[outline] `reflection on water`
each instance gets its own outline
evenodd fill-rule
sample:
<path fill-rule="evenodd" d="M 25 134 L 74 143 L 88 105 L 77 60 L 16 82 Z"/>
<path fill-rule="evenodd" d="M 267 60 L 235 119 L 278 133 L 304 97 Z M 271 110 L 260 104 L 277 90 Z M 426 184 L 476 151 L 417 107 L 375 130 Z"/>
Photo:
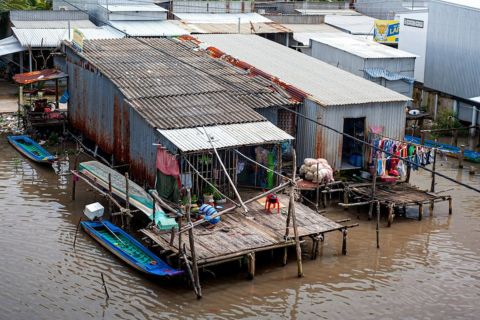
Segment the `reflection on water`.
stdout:
<path fill-rule="evenodd" d="M 76 225 L 84 205 L 100 199 L 96 195 L 83 189 L 81 183 L 76 202 L 70 202 L 70 177 L 56 175 L 53 170 L 37 166 L 23 159 L 0 136 L 0 242 L 2 253 L 0 259 L 0 319 L 86 319 L 91 318 L 122 319 L 195 318 L 247 318 L 358 319 L 381 318 L 387 319 L 440 318 L 478 318 L 480 293 L 480 222 L 479 195 L 457 186 L 451 193 L 454 197 L 454 215 L 448 216 L 448 203 L 436 204 L 434 217 L 419 222 L 413 219 L 398 218 L 390 228 L 381 227 L 381 250 L 375 249 L 375 224 L 360 216 L 360 227 L 350 230 L 347 256 L 341 256 L 341 233 L 328 235 L 321 250 L 322 256 L 315 261 L 305 260 L 304 267 L 305 278 L 296 278 L 295 262 L 281 268 L 279 254 L 259 265 L 257 277 L 252 281 L 245 280 L 245 274 L 218 275 L 216 279 L 209 273 L 203 273 L 204 298 L 198 302 L 187 285 L 161 284 L 144 278 L 124 265 L 86 236 L 83 232 L 79 232 L 75 252 L 72 247 Z M 459 171 L 452 167 L 453 161 L 441 164 L 439 171 L 480 187 L 479 176 L 469 176 L 467 170 Z M 428 173 L 415 173 L 413 181 L 423 188 L 428 188 L 430 182 Z M 100 272 L 104 273 L 111 298 L 106 302 L 100 278 Z M 347 216 L 357 222 L 357 213 L 334 212 L 328 214 L 335 219 Z M 437 191 L 453 187 L 447 181 L 438 178 Z"/>

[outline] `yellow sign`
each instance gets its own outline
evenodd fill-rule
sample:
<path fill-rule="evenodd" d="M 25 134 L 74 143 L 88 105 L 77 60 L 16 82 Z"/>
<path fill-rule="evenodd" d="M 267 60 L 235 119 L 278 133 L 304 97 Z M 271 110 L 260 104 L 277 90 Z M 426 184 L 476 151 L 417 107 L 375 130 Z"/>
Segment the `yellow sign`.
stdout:
<path fill-rule="evenodd" d="M 398 43 L 399 39 L 399 31 L 400 25 L 399 20 L 375 20 L 374 25 L 374 41 L 382 43 Z"/>
<path fill-rule="evenodd" d="M 84 35 L 81 31 L 76 28 L 74 28 L 73 31 L 73 38 L 72 43 L 75 48 L 80 51 L 84 50 L 83 49 L 83 45 Z"/>

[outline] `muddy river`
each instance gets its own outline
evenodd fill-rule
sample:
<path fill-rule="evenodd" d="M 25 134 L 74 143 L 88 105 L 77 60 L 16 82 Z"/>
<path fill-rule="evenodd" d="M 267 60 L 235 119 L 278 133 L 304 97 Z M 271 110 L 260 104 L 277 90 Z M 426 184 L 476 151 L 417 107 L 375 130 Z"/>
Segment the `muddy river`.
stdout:
<path fill-rule="evenodd" d="M 448 202 L 437 204 L 432 218 L 426 213 L 423 222 L 415 220 L 416 210 L 410 210 L 407 218 L 396 219 L 392 227 L 387 229 L 383 218 L 380 236 L 381 247 L 378 251 L 375 246 L 375 222 L 366 220 L 366 214 L 361 214 L 358 220 L 356 210 L 331 212 L 326 215 L 335 219 L 347 217 L 361 225 L 349 232 L 348 256 L 341 256 L 341 234 L 328 234 L 318 260 L 304 260 L 304 278 L 296 278 L 296 266 L 293 260 L 285 267 L 281 267 L 281 255 L 260 258 L 256 278 L 252 281 L 246 280 L 246 272 L 231 272 L 203 273 L 202 278 L 204 298 L 197 301 L 191 289 L 182 283 L 164 284 L 148 280 L 124 265 L 82 232 L 78 233 L 76 251 L 72 247 L 76 225 L 85 204 L 100 200 L 97 196 L 80 185 L 75 203 L 70 200 L 71 178 L 56 175 L 53 170 L 40 167 L 25 160 L 8 145 L 4 136 L 0 136 L 0 319 L 147 319 L 202 318 L 229 319 L 233 318 L 306 319 L 478 319 L 480 311 L 480 195 L 452 184 L 443 179 L 438 179 L 437 190 L 455 188 L 447 193 L 453 194 L 453 216 L 448 216 Z M 442 173 L 480 188 L 480 175 L 470 176 L 467 169 L 459 170 L 453 167 L 454 161 L 450 159 L 439 167 Z M 412 181 L 423 189 L 430 185 L 429 174 L 415 171 Z M 100 272 L 104 273 L 110 297 L 106 300 L 100 278 Z M 229 264 L 225 268 L 235 269 L 236 265 Z"/>

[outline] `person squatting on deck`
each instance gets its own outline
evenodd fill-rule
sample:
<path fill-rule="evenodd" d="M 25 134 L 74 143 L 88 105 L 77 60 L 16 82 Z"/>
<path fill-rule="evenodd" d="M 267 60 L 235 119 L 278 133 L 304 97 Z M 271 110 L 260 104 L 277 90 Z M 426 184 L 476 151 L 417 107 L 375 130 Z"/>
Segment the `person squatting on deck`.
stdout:
<path fill-rule="evenodd" d="M 197 203 L 199 207 L 197 214 L 197 218 L 202 218 L 206 220 L 207 221 L 206 226 L 212 228 L 219 222 L 220 222 L 221 218 L 219 216 L 212 219 L 211 216 L 217 213 L 217 210 L 212 206 L 208 204 L 203 204 L 201 200 L 197 201 Z"/>

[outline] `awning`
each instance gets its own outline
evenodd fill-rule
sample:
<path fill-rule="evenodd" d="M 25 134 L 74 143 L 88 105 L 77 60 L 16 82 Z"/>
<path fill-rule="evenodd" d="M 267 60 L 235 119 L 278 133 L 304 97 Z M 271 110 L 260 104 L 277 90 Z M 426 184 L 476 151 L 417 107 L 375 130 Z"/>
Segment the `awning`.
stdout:
<path fill-rule="evenodd" d="M 58 70 L 54 69 L 45 69 L 45 70 L 29 72 L 25 73 L 16 74 L 13 79 L 17 84 L 24 85 L 34 83 L 41 81 L 45 81 L 59 79 L 68 77 L 68 75 Z"/>
<path fill-rule="evenodd" d="M 268 121 L 259 122 L 211 126 L 205 127 L 205 130 L 201 127 L 169 130 L 157 130 L 161 134 L 176 146 L 180 151 L 185 152 L 208 150 L 213 149 L 208 138 L 205 133 L 206 131 L 213 141 L 216 148 L 222 148 L 251 145 L 257 145 L 274 143 L 289 140 L 293 140 L 294 138 Z"/>
<path fill-rule="evenodd" d="M 7 55 L 13 53 L 20 52 L 24 50 L 20 43 L 14 36 L 10 36 L 10 37 L 3 39 L 0 40 L 0 56 Z"/>
<path fill-rule="evenodd" d="M 401 80 L 402 80 L 409 83 L 414 83 L 414 78 L 399 74 L 399 73 L 390 72 L 390 71 L 380 68 L 368 68 L 364 70 L 370 77 L 375 78 L 383 78 L 390 81 Z"/>

